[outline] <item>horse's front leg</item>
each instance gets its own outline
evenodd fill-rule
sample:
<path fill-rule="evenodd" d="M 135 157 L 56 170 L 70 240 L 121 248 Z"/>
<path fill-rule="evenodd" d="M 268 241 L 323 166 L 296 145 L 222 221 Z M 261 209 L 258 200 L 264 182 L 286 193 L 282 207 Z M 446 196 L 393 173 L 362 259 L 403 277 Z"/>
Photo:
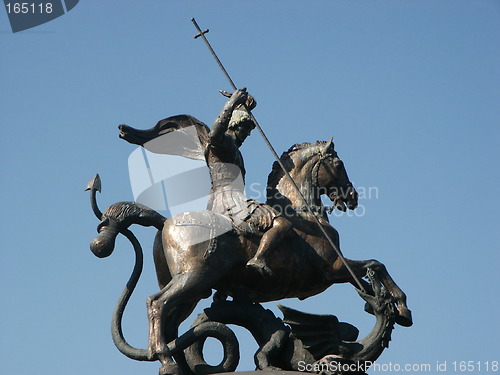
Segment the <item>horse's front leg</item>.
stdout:
<path fill-rule="evenodd" d="M 347 259 L 345 260 L 356 276 L 362 283 L 364 285 L 368 284 L 364 280 L 360 279 L 365 276 L 368 268 L 372 269 L 377 275 L 377 277 L 394 299 L 399 314 L 396 318 L 396 323 L 397 323 L 403 326 L 410 326 L 413 324 L 411 311 L 407 308 L 407 299 L 406 295 L 390 276 L 384 264 L 374 259 L 365 261 L 355 261 Z M 333 267 L 338 269 L 346 278 L 346 280 L 358 288 L 358 283 L 353 278 L 344 265 L 338 258 Z"/>

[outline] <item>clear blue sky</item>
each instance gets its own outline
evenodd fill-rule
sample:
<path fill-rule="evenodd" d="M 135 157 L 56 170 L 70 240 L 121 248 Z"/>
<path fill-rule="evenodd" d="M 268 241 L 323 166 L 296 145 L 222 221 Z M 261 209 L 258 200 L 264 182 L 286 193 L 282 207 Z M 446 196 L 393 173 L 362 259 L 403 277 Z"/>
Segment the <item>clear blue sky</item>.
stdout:
<path fill-rule="evenodd" d="M 5 10 L 0 10 L 0 94 L 2 199 L 0 281 L 0 374 L 156 374 L 159 364 L 137 363 L 121 355 L 112 344 L 109 326 L 113 307 L 132 269 L 133 255 L 128 243 L 120 239 L 116 253 L 104 260 L 96 259 L 87 248 L 97 225 L 83 188 L 97 171 L 103 179 L 100 207 L 132 198 L 126 160 L 134 148 L 118 138 L 117 124 L 124 123 L 145 129 L 167 116 L 188 112 L 210 125 L 225 101 L 216 91 L 230 88 L 201 41 L 192 39 L 195 32 L 189 18 L 195 17 L 203 28 L 210 28 L 209 38 L 238 86 L 245 86 L 259 101 L 254 113 L 279 153 L 296 142 L 326 140 L 335 135 L 336 148 L 355 186 L 378 192 L 360 201 L 364 214 L 333 216 L 331 222 L 340 231 L 343 254 L 352 259 L 377 259 L 383 262 L 406 293 L 415 318 L 413 328 L 396 327 L 391 344 L 378 362 L 403 364 L 499 360 L 498 238 L 499 192 L 500 3 L 496 1 L 258 1 L 82 1 L 66 15 L 31 30 L 11 34 Z M 305 301 L 287 300 L 282 303 L 312 313 L 332 314 L 361 328 L 363 334 L 370 330 L 374 319 L 362 311 L 363 304 L 351 286 L 334 286 L 323 294 Z M 133 346 L 147 347 L 146 297 L 157 291 L 151 253 L 153 229 L 136 229 L 145 250 L 145 270 L 125 316 L 124 333 Z M 249 183 L 265 183 L 273 159 L 256 132 L 243 147 Z M 253 370 L 254 343 L 241 331 L 244 352 L 239 370 Z M 205 299 L 197 311 L 209 304 Z"/>

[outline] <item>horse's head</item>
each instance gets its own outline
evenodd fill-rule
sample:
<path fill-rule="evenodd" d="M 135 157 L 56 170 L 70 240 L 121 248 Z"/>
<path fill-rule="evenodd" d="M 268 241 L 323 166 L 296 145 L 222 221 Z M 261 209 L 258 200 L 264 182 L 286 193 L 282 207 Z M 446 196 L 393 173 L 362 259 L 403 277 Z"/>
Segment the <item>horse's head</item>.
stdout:
<path fill-rule="evenodd" d="M 358 195 L 349 179 L 343 163 L 338 157 L 331 139 L 327 142 L 305 143 L 295 144 L 281 156 L 281 162 L 295 182 L 305 199 L 313 206 L 321 206 L 321 195 L 327 195 L 339 210 L 355 209 L 358 204 Z M 303 202 L 287 178 L 284 178 L 284 173 L 279 164 L 275 162 L 268 179 L 267 202 L 271 205 L 282 206 L 283 210 L 289 205 L 303 208 Z"/>
<path fill-rule="evenodd" d="M 319 150 L 319 159 L 316 170 L 315 183 L 319 195 L 326 194 L 332 201 L 337 209 L 345 212 L 347 208 L 352 210 L 356 208 L 358 204 L 358 194 L 349 179 L 343 163 L 338 156 L 335 150 L 332 138 L 329 142 L 318 142 Z"/>

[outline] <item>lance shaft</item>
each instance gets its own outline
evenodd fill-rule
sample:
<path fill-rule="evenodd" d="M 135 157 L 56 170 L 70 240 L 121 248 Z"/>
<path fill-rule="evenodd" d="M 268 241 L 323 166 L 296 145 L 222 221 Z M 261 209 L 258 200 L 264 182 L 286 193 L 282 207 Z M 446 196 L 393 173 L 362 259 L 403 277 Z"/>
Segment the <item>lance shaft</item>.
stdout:
<path fill-rule="evenodd" d="M 360 280 L 353 271 L 342 254 L 339 249 L 330 237 L 316 215 L 312 210 L 300 189 L 287 170 L 261 127 L 253 114 L 248 110 L 247 110 L 257 129 L 263 138 L 268 147 L 271 151 L 274 157 L 298 194 L 302 200 L 308 213 L 312 216 L 325 237 L 333 248 L 356 283 L 361 291 L 367 293 Z M 238 89 L 236 86 L 208 41 L 205 35 L 209 30 L 202 31 L 194 18 L 190 19 L 199 33 L 194 36 L 195 39 L 201 37 L 210 51 L 222 71 L 228 80 L 234 91 Z"/>

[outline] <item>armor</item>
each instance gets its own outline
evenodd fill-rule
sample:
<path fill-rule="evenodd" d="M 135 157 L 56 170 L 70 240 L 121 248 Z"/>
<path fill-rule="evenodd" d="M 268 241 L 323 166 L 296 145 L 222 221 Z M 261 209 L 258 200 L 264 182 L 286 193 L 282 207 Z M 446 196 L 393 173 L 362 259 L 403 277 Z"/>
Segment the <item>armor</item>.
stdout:
<path fill-rule="evenodd" d="M 245 178 L 245 170 L 242 156 L 232 137 L 225 133 L 219 142 L 210 142 L 206 150 L 206 160 L 210 171 L 211 183 L 210 197 L 207 209 L 225 215 L 230 218 L 235 228 L 238 232 L 249 233 L 261 233 L 266 231 L 272 224 L 273 219 L 280 214 L 272 208 L 247 197 L 244 192 Z"/>

